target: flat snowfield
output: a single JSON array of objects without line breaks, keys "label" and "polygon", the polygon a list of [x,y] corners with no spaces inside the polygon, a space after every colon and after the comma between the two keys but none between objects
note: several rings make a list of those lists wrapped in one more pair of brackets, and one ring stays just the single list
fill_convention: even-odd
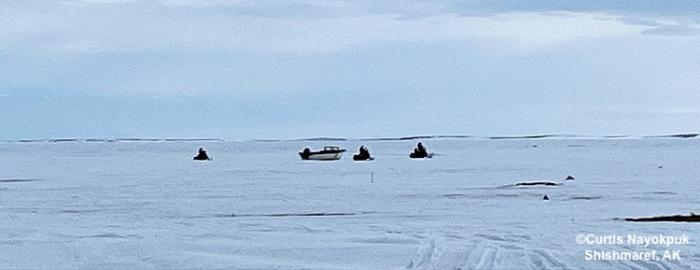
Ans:
[{"label": "flat snowfield", "polygon": [[[412,160],[407,157],[417,141],[175,142],[60,142],[0,143],[0,269],[455,269],[697,269],[700,265],[700,223],[651,222],[634,224],[618,218],[700,213],[700,139],[552,139],[503,140],[471,139],[439,139],[422,141],[435,156],[428,160]],[[302,161],[297,153],[306,146],[315,149],[332,144],[348,149],[340,161]],[[687,237],[689,243],[634,244],[627,241],[630,235],[645,237]],[[657,252],[653,259],[587,257],[590,251],[613,253]],[[363,143],[377,159],[366,162],[352,162],[352,156]],[[214,160],[207,162],[192,161],[198,147],[205,147]],[[517,182],[554,181],[561,186],[511,186]],[[675,257],[664,256],[666,251],[679,251]],[[573,181],[564,181],[568,174],[577,178]]]}]

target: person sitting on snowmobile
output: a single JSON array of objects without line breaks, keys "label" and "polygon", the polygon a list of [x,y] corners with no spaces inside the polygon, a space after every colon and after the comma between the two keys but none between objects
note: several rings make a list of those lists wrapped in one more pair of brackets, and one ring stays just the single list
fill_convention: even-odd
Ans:
[{"label": "person sitting on snowmobile", "polygon": [[208,155],[205,149],[203,148],[199,148],[198,153],[198,155],[194,157],[194,160],[211,160],[211,159]]}]

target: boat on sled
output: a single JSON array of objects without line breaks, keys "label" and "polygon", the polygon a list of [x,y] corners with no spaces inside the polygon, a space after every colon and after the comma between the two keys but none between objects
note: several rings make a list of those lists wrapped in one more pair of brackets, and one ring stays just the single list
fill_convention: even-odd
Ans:
[{"label": "boat on sled", "polygon": [[302,152],[298,152],[302,160],[315,160],[326,161],[337,160],[341,158],[343,152],[347,151],[339,147],[333,146],[326,146],[321,150],[316,151],[312,151],[308,148],[305,148]]}]

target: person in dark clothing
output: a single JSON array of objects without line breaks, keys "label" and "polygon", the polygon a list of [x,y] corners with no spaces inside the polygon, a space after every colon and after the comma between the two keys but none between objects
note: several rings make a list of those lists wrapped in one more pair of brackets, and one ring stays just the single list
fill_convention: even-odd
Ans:
[{"label": "person in dark clothing", "polygon": [[311,154],[311,150],[307,147],[302,150],[303,151],[299,153],[302,159],[305,160],[309,158]]},{"label": "person in dark clothing", "polygon": [[211,159],[208,155],[205,149],[203,148],[199,148],[198,153],[198,155],[194,157],[194,160],[211,160]]},{"label": "person in dark clothing", "polygon": [[418,142],[416,149],[417,149],[417,153],[423,155],[427,155],[427,151],[425,147],[422,144],[422,142]]},{"label": "person in dark clothing", "polygon": [[359,148],[359,154],[362,156],[367,157],[371,156],[370,155],[368,150],[364,145]]},{"label": "person in dark clothing", "polygon": [[411,158],[424,158],[429,156],[429,155],[426,148],[423,146],[421,142],[420,141],[417,145],[417,146],[410,155]]},{"label": "person in dark clothing", "polygon": [[353,159],[356,160],[372,160],[373,158],[371,157],[369,152],[367,148],[364,145],[360,147],[358,151],[359,153],[353,156]]}]

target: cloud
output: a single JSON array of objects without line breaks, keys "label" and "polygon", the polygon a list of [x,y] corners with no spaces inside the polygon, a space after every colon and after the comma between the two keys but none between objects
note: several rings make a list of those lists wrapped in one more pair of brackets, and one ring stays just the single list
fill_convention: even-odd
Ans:
[{"label": "cloud", "polygon": [[645,26],[648,27],[640,32],[644,35],[663,36],[687,36],[700,34],[700,25],[692,20],[685,19],[657,17],[651,18],[628,16],[621,19],[622,22],[633,25]]},{"label": "cloud", "polygon": [[[0,48],[17,52],[42,53],[89,53],[167,50],[176,51],[228,50],[282,53],[320,53],[389,42],[428,42],[460,41],[499,44],[507,50],[532,50],[581,39],[632,35],[644,30],[644,26],[621,23],[618,16],[601,13],[585,13],[563,12],[553,13],[508,11],[487,16],[465,16],[456,12],[447,12],[442,5],[415,1],[391,9],[366,2],[354,3],[342,1],[294,1],[287,4],[273,4],[281,2],[217,1],[148,1],[83,0],[64,2],[60,4],[30,1],[27,5],[2,6],[0,24],[7,26],[0,30]],[[407,19],[410,13],[424,12],[419,16]]]}]

